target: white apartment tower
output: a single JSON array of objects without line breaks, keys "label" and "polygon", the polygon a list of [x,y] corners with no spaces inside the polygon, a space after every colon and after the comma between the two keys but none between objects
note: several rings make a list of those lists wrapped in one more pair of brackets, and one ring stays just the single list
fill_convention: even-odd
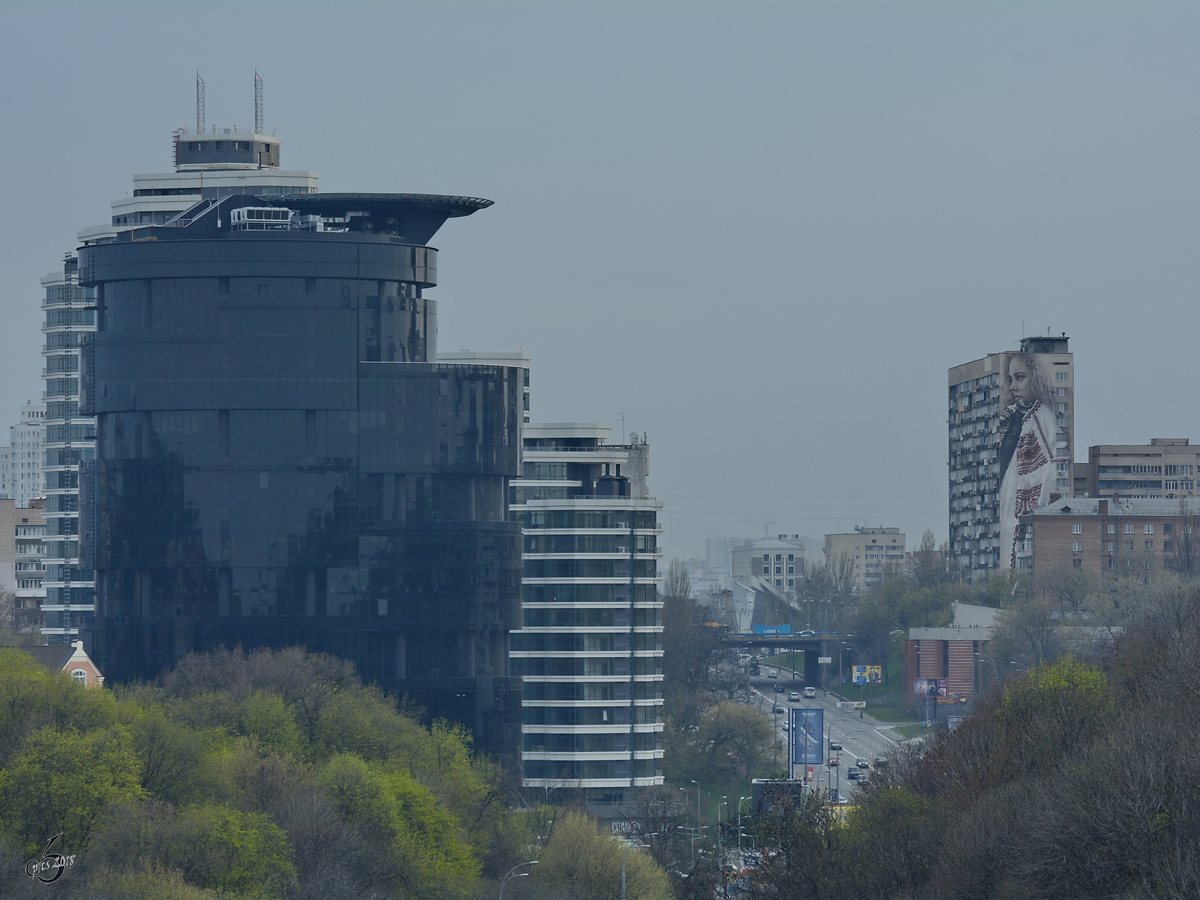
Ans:
[{"label": "white apartment tower", "polygon": [[[67,645],[78,638],[80,623],[95,612],[94,574],[80,566],[79,466],[95,459],[95,419],[79,415],[80,346],[96,328],[93,289],[79,287],[77,258],[69,253],[63,268],[44,277],[44,379],[46,404],[44,462],[46,509],[45,631],[49,643]],[[110,222],[80,231],[77,236],[83,245],[115,241],[118,234],[144,226],[165,224],[203,200],[214,200],[231,194],[270,195],[306,194],[318,190],[317,172],[280,169],[280,139],[262,128],[262,81],[255,75],[255,129],[205,127],[203,82],[197,78],[197,123],[193,130],[181,129],[173,133],[174,170],[166,173],[134,174],[132,196],[111,202]]]},{"label": "white apartment tower", "polygon": [[29,507],[34,500],[43,497],[42,466],[42,446],[44,434],[45,405],[28,402],[21,409],[19,424],[10,427],[10,441],[8,447],[0,447],[0,498],[13,499],[18,507]]},{"label": "white apartment tower", "polygon": [[637,787],[662,784],[660,737],[662,685],[658,550],[660,502],[647,495],[648,444],[634,434],[626,444],[607,444],[612,428],[603,424],[526,424],[524,432],[523,477],[512,484],[512,514],[522,522],[524,546],[523,628],[512,633],[511,670],[524,682],[522,753],[524,782],[527,786],[580,789],[595,813],[615,815]]}]

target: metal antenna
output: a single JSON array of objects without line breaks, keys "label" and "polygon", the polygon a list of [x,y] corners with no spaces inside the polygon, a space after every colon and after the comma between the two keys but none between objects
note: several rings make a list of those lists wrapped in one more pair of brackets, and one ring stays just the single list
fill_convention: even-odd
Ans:
[{"label": "metal antenna", "polygon": [[263,81],[255,69],[254,84],[255,106],[255,120],[254,131],[256,134],[263,133],[264,129],[263,104]]},{"label": "metal antenna", "polygon": [[205,131],[205,84],[197,70],[196,79],[196,131],[199,135]]}]

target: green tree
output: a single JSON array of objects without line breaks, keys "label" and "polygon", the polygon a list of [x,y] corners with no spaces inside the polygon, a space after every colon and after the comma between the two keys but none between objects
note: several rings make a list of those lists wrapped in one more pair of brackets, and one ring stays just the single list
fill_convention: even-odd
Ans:
[{"label": "green tree", "polygon": [[522,885],[523,895],[540,898],[570,898],[574,900],[607,900],[621,896],[620,889],[622,864],[626,874],[626,896],[631,900],[669,900],[672,895],[669,879],[649,855],[638,849],[634,849],[599,828],[595,820],[581,813],[568,811],[558,817],[547,842],[538,854],[539,864],[530,870],[528,890]]},{"label": "green tree", "polygon": [[463,839],[454,818],[439,806],[434,796],[406,771],[394,766],[368,763],[353,755],[343,754],[332,758],[320,776],[322,787],[341,814],[365,832],[384,836],[391,850],[395,883],[408,896],[416,898],[465,897],[473,888],[480,868],[470,846]]},{"label": "green tree", "polygon": [[62,831],[65,844],[79,853],[88,846],[94,828],[109,804],[141,797],[140,766],[127,730],[117,726],[85,732],[51,726],[27,734],[8,766],[0,772],[0,821],[4,830],[26,851],[32,852],[56,834]]}]

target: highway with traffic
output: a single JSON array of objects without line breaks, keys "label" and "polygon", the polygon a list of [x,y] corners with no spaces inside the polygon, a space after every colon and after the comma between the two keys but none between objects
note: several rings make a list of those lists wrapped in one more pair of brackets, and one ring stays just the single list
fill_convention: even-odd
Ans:
[{"label": "highway with traffic", "polygon": [[[824,710],[824,765],[812,766],[812,776],[819,786],[837,794],[841,798],[852,797],[856,781],[847,775],[853,767],[864,777],[875,768],[877,758],[890,759],[897,741],[892,732],[892,726],[877,724],[860,715],[860,710],[838,708],[838,694],[814,686],[813,697],[805,697],[807,684],[800,675],[786,668],[762,664],[758,675],[750,677],[753,704],[773,720],[777,738],[781,742],[780,759],[786,762],[789,745],[787,728],[791,708],[816,708]],[[853,701],[856,691],[853,685],[843,685],[843,696],[847,702]],[[797,765],[794,772],[796,778],[805,778],[809,767]],[[867,768],[856,765],[858,759],[867,761]],[[797,693],[797,700],[788,699]],[[829,765],[834,758],[838,764]]]}]

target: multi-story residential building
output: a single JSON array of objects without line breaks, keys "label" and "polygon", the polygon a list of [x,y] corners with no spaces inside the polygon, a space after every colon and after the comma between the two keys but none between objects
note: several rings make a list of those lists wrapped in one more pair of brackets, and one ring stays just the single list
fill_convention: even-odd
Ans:
[{"label": "multi-story residential building", "polygon": [[877,586],[887,573],[897,573],[902,569],[905,558],[906,536],[894,527],[856,527],[854,533],[825,534],[825,560],[836,573],[843,573],[849,579],[851,588],[856,594]]},{"label": "multi-story residential building", "polygon": [[1186,499],[1137,499],[1121,497],[1062,498],[1022,517],[1021,567],[1032,573],[1035,590],[1043,590],[1063,571],[1083,570],[1101,577],[1134,576],[1145,580],[1166,569],[1200,575],[1200,505]]},{"label": "multi-story residential building", "polygon": [[42,478],[42,451],[46,406],[27,402],[21,409],[19,424],[10,427],[10,446],[0,448],[0,498],[13,499],[17,505],[28,507],[34,500],[44,496]]},{"label": "multi-story residential building", "polygon": [[[79,562],[79,464],[95,458],[95,419],[79,412],[79,348],[82,338],[96,330],[95,289],[80,284],[76,257],[69,253],[62,269],[44,277],[44,376],[47,443],[39,469],[38,494],[47,496],[46,640],[68,646],[95,611],[94,574]],[[82,230],[77,236],[84,245],[113,242],[125,233],[173,220],[199,203],[233,195],[307,194],[317,190],[318,175],[309,171],[280,169],[280,139],[261,130],[261,106],[256,106],[256,129],[251,134],[230,128],[205,132],[202,102],[198,103],[196,131],[179,130],[173,134],[174,170],[169,173],[134,174],[131,196],[113,201],[110,222]]]},{"label": "multi-story residential building", "polygon": [[1200,446],[1190,445],[1188,438],[1153,438],[1148,445],[1097,445],[1089,447],[1088,462],[1076,464],[1076,494],[1091,497],[1119,497],[1135,499],[1162,499],[1196,497],[1200,474]]},{"label": "multi-story residential building", "polygon": [[951,368],[948,373],[949,495],[950,553],[969,580],[985,579],[999,569],[1015,567],[1017,516],[1073,492],[1072,453],[1074,402],[1073,355],[1069,352],[1066,334],[1059,337],[1024,337],[1019,351],[992,353],[983,358]]},{"label": "multi-story residential building", "polygon": [[523,625],[512,636],[512,671],[524,680],[522,766],[526,786],[580,789],[597,815],[615,815],[637,787],[663,784],[660,749],[662,686],[658,585],[659,502],[647,494],[648,444],[634,434],[627,444],[607,444],[612,428],[593,424],[534,424],[525,426],[522,479],[512,483],[512,515],[522,525],[524,542]]},{"label": "multi-story residential building", "polygon": [[774,538],[763,538],[747,542],[731,551],[733,581],[747,586],[756,578],[780,595],[795,594],[798,585],[804,574],[805,554],[805,541],[799,534],[781,534]]},{"label": "multi-story residential building", "polygon": [[35,500],[32,507],[18,507],[11,498],[0,498],[0,603],[1,625],[20,632],[36,631],[40,629],[42,618],[42,606],[45,595],[43,585],[43,545],[45,526],[41,500]]},{"label": "multi-story residential building", "polygon": [[67,255],[62,270],[43,277],[45,318],[43,326],[45,367],[43,373],[46,407],[43,467],[46,508],[44,632],[49,643],[68,646],[78,638],[80,627],[94,612],[94,583],[92,573],[79,564],[79,465],[95,458],[95,423],[92,417],[79,414],[79,346],[84,337],[95,331],[94,291],[79,284],[77,258]]}]

